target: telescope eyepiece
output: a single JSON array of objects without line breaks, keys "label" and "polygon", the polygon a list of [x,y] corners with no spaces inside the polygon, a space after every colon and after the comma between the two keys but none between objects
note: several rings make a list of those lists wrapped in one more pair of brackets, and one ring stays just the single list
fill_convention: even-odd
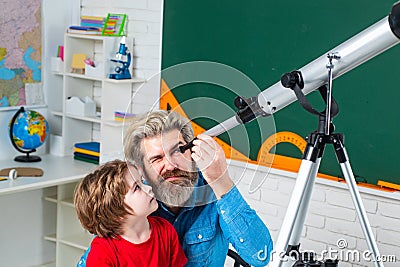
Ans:
[{"label": "telescope eyepiece", "polygon": [[239,109],[240,110],[246,108],[248,105],[245,98],[241,96],[237,96],[234,100],[234,103],[235,107]]}]

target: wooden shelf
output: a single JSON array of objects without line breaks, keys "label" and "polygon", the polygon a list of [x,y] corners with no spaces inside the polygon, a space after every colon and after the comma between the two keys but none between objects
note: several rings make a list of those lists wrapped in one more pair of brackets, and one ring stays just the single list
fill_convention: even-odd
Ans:
[{"label": "wooden shelf", "polygon": [[52,113],[55,117],[56,116],[62,117],[63,116],[63,112],[61,111],[51,111],[51,115]]},{"label": "wooden shelf", "polygon": [[63,237],[59,239],[59,242],[76,248],[81,249],[84,251],[88,248],[94,236],[89,233],[78,233],[80,234],[76,234],[68,236]]},{"label": "wooden shelf", "polygon": [[70,114],[68,114],[66,112],[65,117],[74,119],[84,121],[96,123],[101,123],[101,119],[98,117],[92,116],[94,117],[88,116],[82,116]]},{"label": "wooden shelf", "polygon": [[57,199],[57,195],[51,195],[53,196],[48,196],[44,197],[45,200],[53,203],[57,203],[58,202]]},{"label": "wooden shelf", "polygon": [[142,83],[146,82],[146,80],[142,78],[136,78],[134,77],[130,79],[124,79],[120,80],[114,79],[110,79],[108,78],[104,79],[106,82],[118,84],[140,83]]},{"label": "wooden shelf", "polygon": [[89,76],[82,74],[69,73],[65,73],[64,75],[70,77],[82,79],[104,82],[107,82],[117,84],[125,84],[142,83],[146,82],[146,80],[142,78],[136,78],[134,77],[130,79],[121,79],[121,80],[105,78],[90,76]]},{"label": "wooden shelf", "polygon": [[57,238],[55,233],[53,234],[51,234],[44,236],[44,239],[48,241],[55,242],[57,241]]},{"label": "wooden shelf", "polygon": [[74,208],[75,208],[74,205],[73,198],[71,197],[72,198],[65,199],[60,201],[60,204]]},{"label": "wooden shelf", "polygon": [[[122,110],[127,110],[127,112],[132,112],[132,98],[137,89],[137,85],[146,82],[146,79],[135,77],[128,79],[108,79],[108,73],[113,64],[110,59],[115,53],[116,46],[120,41],[118,37],[71,34],[67,33],[64,37],[64,68],[63,79],[63,109],[66,105],[66,99],[73,96],[80,98],[88,97],[92,99],[96,102],[96,108],[99,112],[101,116],[83,116],[57,111],[52,112],[53,115],[61,117],[61,151],[66,154],[72,154],[72,149],[76,143],[82,142],[95,141],[101,143],[100,159],[101,164],[105,158],[112,161],[112,155],[116,155],[117,151],[123,151],[122,142],[115,142],[115,140],[120,140],[121,133],[121,129],[124,125],[124,122],[114,120],[114,112]],[[99,63],[97,67],[99,77],[94,77],[83,74],[71,73],[70,68],[74,54],[80,54],[91,55],[94,61]],[[133,51],[133,39],[127,37],[127,42],[128,50]]]}]

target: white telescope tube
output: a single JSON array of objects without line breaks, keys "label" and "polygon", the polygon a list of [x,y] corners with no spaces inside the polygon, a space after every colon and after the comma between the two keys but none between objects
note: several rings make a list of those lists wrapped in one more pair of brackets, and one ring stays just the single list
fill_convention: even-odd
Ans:
[{"label": "white telescope tube", "polygon": [[[323,55],[298,70],[302,76],[304,82],[304,86],[301,91],[306,95],[312,92],[328,82],[327,70],[326,66],[328,62],[327,57],[328,53],[334,53],[341,57],[335,61],[335,68],[333,69],[332,78],[334,79],[356,67],[392,47],[400,42],[400,1],[393,5],[391,14],[371,26],[338,46],[330,50]],[[261,110],[252,110],[255,114],[253,119],[261,115],[266,116],[270,115],[280,110],[290,104],[296,101],[296,96],[292,89],[283,87],[280,81],[262,91],[258,96],[258,105]],[[216,136],[225,132],[242,123],[241,117],[235,116],[208,130],[205,133],[212,136]],[[251,121],[247,119],[244,123]]]}]

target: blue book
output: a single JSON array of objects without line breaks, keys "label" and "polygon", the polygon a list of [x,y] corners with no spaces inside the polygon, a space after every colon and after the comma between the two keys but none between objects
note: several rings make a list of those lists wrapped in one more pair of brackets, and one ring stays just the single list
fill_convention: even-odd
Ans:
[{"label": "blue book", "polygon": [[98,27],[86,26],[69,26],[69,29],[72,30],[87,31],[99,31],[99,28]]},{"label": "blue book", "polygon": [[77,157],[85,158],[93,160],[99,161],[99,157],[97,156],[95,156],[87,154],[76,152],[74,152],[74,156]]},{"label": "blue book", "polygon": [[77,148],[88,150],[96,152],[100,152],[100,143],[98,142],[83,142],[81,143],[76,143],[74,146]]},{"label": "blue book", "polygon": [[101,28],[102,30],[103,24],[102,22],[101,24],[97,23],[83,22],[82,23],[81,21],[81,26],[88,27],[94,27],[98,29]]},{"label": "blue book", "polygon": [[99,161],[94,160],[86,158],[78,157],[79,156],[74,156],[74,159],[77,160],[78,160],[91,163],[98,164],[99,164]]}]

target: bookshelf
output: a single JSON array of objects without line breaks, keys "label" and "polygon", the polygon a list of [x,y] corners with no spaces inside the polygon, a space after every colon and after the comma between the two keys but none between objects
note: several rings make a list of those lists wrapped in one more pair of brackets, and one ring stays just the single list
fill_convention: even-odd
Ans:
[{"label": "bookshelf", "polygon": [[[122,137],[123,123],[114,121],[114,112],[119,111],[132,113],[131,98],[135,92],[146,80],[141,78],[135,77],[131,79],[121,80],[109,79],[108,74],[114,70],[110,60],[115,54],[119,45],[120,37],[112,36],[86,35],[66,33],[64,37],[64,71],[61,76],[63,80],[63,88],[61,97],[63,105],[51,110],[53,116],[60,121],[61,127],[61,155],[73,155],[73,148],[75,143],[96,141],[100,143],[100,163],[104,162],[117,158],[122,158]],[[67,98],[75,96],[82,99],[88,96],[94,100],[96,104],[96,116],[85,116],[81,114],[76,114],[66,113]],[[84,54],[92,59],[99,68],[93,76],[93,72],[82,74],[72,73],[71,66],[74,54]],[[132,39],[127,38],[127,44],[129,51],[133,50]],[[130,70],[134,77],[134,75],[131,63]]]}]

